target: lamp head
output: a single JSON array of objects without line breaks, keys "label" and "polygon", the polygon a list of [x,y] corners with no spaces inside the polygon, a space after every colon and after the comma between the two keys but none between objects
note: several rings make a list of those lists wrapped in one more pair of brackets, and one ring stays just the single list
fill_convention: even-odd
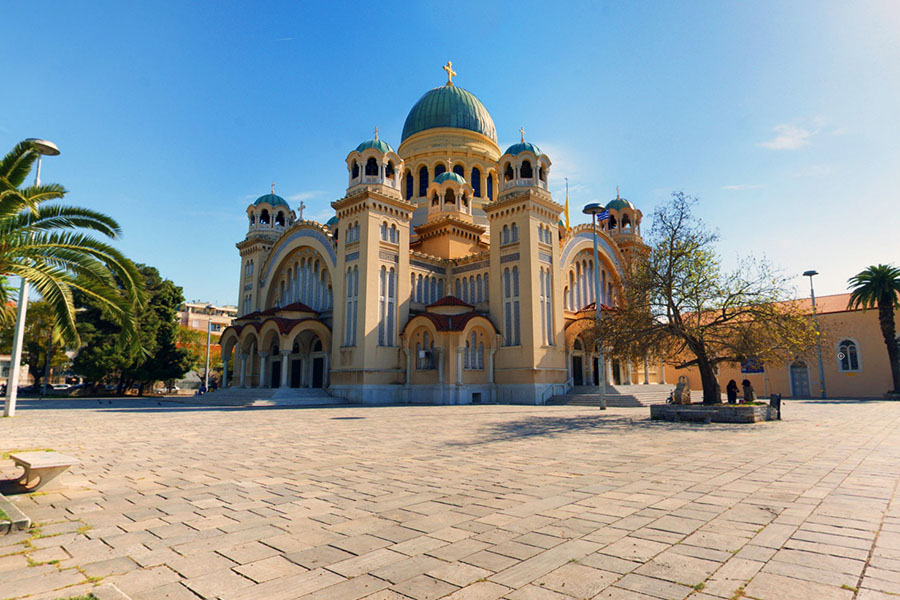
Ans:
[{"label": "lamp head", "polygon": [[60,154],[60,151],[54,143],[46,140],[35,138],[27,138],[25,141],[32,143],[36,152],[43,155],[54,156]]},{"label": "lamp head", "polygon": [[589,215],[595,215],[600,213],[604,211],[604,206],[599,203],[588,203],[583,209],[583,213]]},{"label": "lamp head", "polygon": [[805,271],[802,275],[807,277],[811,277],[819,274],[818,273],[818,272],[814,270],[807,270],[809,271]]}]

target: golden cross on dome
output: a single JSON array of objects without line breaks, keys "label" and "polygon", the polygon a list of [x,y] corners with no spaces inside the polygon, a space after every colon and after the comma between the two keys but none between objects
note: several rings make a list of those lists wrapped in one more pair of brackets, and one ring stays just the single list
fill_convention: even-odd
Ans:
[{"label": "golden cross on dome", "polygon": [[275,186],[274,182],[272,182],[271,187],[271,194],[275,195],[274,194],[275,192]]},{"label": "golden cross on dome", "polygon": [[619,186],[617,186],[617,199],[620,199],[620,193]]},{"label": "golden cross on dome", "polygon": [[448,64],[441,68],[447,72],[448,78],[447,86],[453,86],[452,77],[458,75],[452,68],[452,62],[448,60]]},{"label": "golden cross on dome", "polygon": [[377,142],[378,138],[378,128],[376,125],[374,132],[374,138]]},{"label": "golden cross on dome", "polygon": [[525,132],[524,128],[520,128],[521,140],[522,143],[524,143],[524,138]]}]

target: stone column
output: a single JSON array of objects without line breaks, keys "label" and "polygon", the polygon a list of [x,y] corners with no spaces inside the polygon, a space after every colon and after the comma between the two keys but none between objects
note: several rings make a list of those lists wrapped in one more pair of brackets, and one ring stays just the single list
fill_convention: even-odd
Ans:
[{"label": "stone column", "polygon": [[239,387],[244,388],[246,387],[246,365],[248,354],[244,353],[239,354],[240,360],[240,382]]},{"label": "stone column", "polygon": [[630,360],[629,360],[624,363],[625,376],[625,380],[624,385],[632,385],[632,364]]},{"label": "stone column", "polygon": [[643,360],[644,381],[643,382],[644,386],[649,384],[649,362],[647,357],[645,356]]},{"label": "stone column", "polygon": [[660,373],[659,382],[662,384],[666,384],[665,375],[665,364],[664,360],[660,359]]},{"label": "stone column", "polygon": [[260,374],[259,372],[258,388],[266,387],[266,365],[267,359],[269,354],[264,352],[259,352],[258,354],[260,358],[259,364]]},{"label": "stone column", "polygon": [[566,364],[567,380],[573,377],[571,365],[572,365],[572,359],[570,351],[567,350],[565,356]]},{"label": "stone column", "polygon": [[330,384],[330,353],[325,352],[324,357],[324,364],[323,383],[323,387],[328,387]]},{"label": "stone column", "polygon": [[433,358],[437,363],[438,376],[439,382],[438,380],[439,385],[443,385],[444,381],[443,376],[443,363],[441,353],[439,348],[435,348]]},{"label": "stone column", "polygon": [[283,350],[281,353],[281,387],[288,387],[289,378],[290,362],[290,350]]}]

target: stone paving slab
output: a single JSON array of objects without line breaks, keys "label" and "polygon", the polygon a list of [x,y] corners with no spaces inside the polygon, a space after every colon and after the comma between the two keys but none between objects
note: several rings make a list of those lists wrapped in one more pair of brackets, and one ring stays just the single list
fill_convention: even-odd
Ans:
[{"label": "stone paving slab", "polygon": [[[746,425],[650,422],[645,409],[499,406],[267,409],[173,407],[153,401],[128,400],[100,406],[80,401],[24,401],[17,417],[0,421],[0,452],[49,447],[79,459],[60,490],[10,498],[36,522],[31,530],[0,535],[0,598],[58,600],[106,583],[135,600],[167,598],[225,600],[321,598],[339,600],[522,599],[721,600],[744,597],[760,600],[886,600],[900,597],[900,402],[788,402],[784,421]],[[0,478],[18,473],[11,461],[0,460]]]}]

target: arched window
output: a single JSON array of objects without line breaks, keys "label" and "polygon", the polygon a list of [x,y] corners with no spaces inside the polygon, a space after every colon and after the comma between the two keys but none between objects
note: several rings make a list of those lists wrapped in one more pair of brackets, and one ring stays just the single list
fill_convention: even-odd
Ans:
[{"label": "arched window", "polygon": [[469,302],[469,282],[467,278],[463,278],[462,285],[462,300],[465,302]]},{"label": "arched window", "polygon": [[507,163],[504,170],[504,181],[511,181],[514,177],[514,171],[511,165]]},{"label": "arched window", "polygon": [[434,171],[434,177],[436,178],[442,174],[446,172],[446,166],[442,163],[440,163],[435,166]]},{"label": "arched window", "polygon": [[630,222],[629,216],[625,213],[622,217],[622,227],[623,229],[628,228],[630,228],[631,223]]},{"label": "arched window", "polygon": [[480,171],[477,167],[473,167],[471,174],[471,184],[473,188],[473,196],[477,198],[481,196],[481,175]]},{"label": "arched window", "polygon": [[270,220],[269,213],[267,209],[263,209],[260,215],[260,224],[269,224]]},{"label": "arched window", "polygon": [[442,298],[444,296],[443,281],[442,279],[438,281],[438,289],[437,293],[438,299]]},{"label": "arched window", "polygon": [[407,201],[411,199],[413,194],[414,180],[413,176],[410,170],[407,169],[405,176],[405,190],[404,197]]},{"label": "arched window", "polygon": [[447,189],[445,193],[444,200],[444,204],[455,204],[455,197],[454,193],[452,189]]},{"label": "arched window", "polygon": [[504,225],[502,230],[501,243],[504,244],[509,243],[509,229],[507,225]]},{"label": "arched window", "polygon": [[608,220],[610,230],[615,229],[617,225],[617,220],[615,216],[611,214]]},{"label": "arched window", "polygon": [[484,300],[483,291],[483,284],[482,275],[478,274],[476,278],[477,293],[476,294],[476,302],[481,302]]},{"label": "arched window", "polygon": [[489,302],[489,277],[488,273],[484,273],[484,300],[485,302]]},{"label": "arched window", "polygon": [[524,160],[521,164],[519,169],[520,173],[520,177],[528,179],[533,178],[533,170],[530,161]]},{"label": "arched window", "polygon": [[392,161],[388,161],[388,162],[385,168],[385,177],[388,178],[392,179],[394,177],[395,173],[395,169],[394,164]]},{"label": "arched window", "polygon": [[546,175],[545,168],[543,164],[542,163],[539,167],[539,179],[542,181],[546,181]]},{"label": "arched window", "polygon": [[459,176],[464,178],[464,168],[462,165],[458,164],[453,167],[453,172]]},{"label": "arched window", "polygon": [[489,174],[486,181],[487,195],[489,201],[493,201],[493,175]]},{"label": "arched window", "polygon": [[388,227],[387,222],[383,222],[380,228],[380,236],[382,240],[387,241],[388,239]]},{"label": "arched window", "polygon": [[427,190],[429,183],[428,170],[426,166],[421,166],[419,173],[419,189],[418,196],[422,197],[426,196]]},{"label": "arched window", "polygon": [[417,279],[416,290],[416,301],[419,303],[423,303],[424,299],[423,279],[422,275],[418,275]]},{"label": "arched window", "polygon": [[255,222],[256,218],[254,213],[251,213],[249,218],[250,224],[251,226],[255,224]]},{"label": "arched window", "polygon": [[359,177],[359,168],[358,163],[354,160],[351,167],[351,175],[352,179],[355,179]]},{"label": "arched window", "polygon": [[461,205],[463,209],[468,209],[469,203],[468,204],[468,199],[465,193],[462,193],[461,200]]},{"label": "arched window", "polygon": [[843,339],[838,346],[838,355],[840,370],[844,372],[855,371],[860,370],[858,349],[855,341],[848,339]]},{"label": "arched window", "polygon": [[365,167],[365,176],[377,176],[379,173],[379,167],[377,162],[374,157],[370,157],[367,161]]},{"label": "arched window", "polygon": [[503,271],[504,311],[504,344],[508,346],[511,345],[520,345],[521,341],[520,328],[519,278],[519,271],[517,265],[511,269],[508,268]]},{"label": "arched window", "polygon": [[519,238],[518,233],[518,228],[517,224],[513,223],[511,227],[510,238],[510,242],[517,242]]},{"label": "arched window", "polygon": [[439,197],[437,193],[438,192],[434,192],[432,198],[431,205],[434,206],[438,206],[439,204]]},{"label": "arched window", "polygon": [[461,292],[461,282],[458,278],[455,283],[455,295],[457,298],[461,298],[462,293]]},{"label": "arched window", "polygon": [[378,345],[383,346],[387,345],[385,335],[386,331],[387,291],[387,272],[386,267],[382,266],[379,273],[378,300],[378,307],[379,315],[378,324]]},{"label": "arched window", "polygon": [[392,224],[390,230],[389,241],[393,243],[399,243],[399,232],[395,224]]}]

